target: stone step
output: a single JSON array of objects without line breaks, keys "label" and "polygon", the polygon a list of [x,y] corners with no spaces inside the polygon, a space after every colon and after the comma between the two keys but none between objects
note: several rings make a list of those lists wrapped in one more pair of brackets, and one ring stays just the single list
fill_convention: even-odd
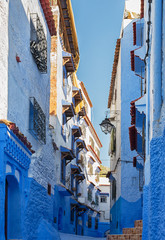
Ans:
[{"label": "stone step", "polygon": [[123,234],[142,234],[142,227],[136,227],[134,228],[123,228]]},{"label": "stone step", "polygon": [[136,220],[134,224],[135,227],[141,227],[142,229],[143,225],[143,221],[141,220]]},{"label": "stone step", "polygon": [[107,240],[142,240],[142,235],[140,234],[122,234],[120,235],[109,235],[107,236]]}]

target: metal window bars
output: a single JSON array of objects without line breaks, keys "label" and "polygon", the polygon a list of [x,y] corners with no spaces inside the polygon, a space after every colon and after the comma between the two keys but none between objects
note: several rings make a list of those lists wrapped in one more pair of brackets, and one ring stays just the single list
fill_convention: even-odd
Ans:
[{"label": "metal window bars", "polygon": [[34,97],[31,97],[30,100],[30,111],[29,128],[30,132],[41,142],[45,144],[46,144],[46,117],[40,106]]},{"label": "metal window bars", "polygon": [[38,16],[38,14],[34,13],[30,15],[30,30],[31,28],[30,35],[30,49],[34,59],[40,72],[45,73],[47,73],[47,42],[43,27]]}]

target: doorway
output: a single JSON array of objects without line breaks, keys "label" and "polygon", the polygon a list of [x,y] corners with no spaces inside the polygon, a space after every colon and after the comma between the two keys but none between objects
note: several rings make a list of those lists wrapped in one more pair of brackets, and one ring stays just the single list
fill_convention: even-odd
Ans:
[{"label": "doorway", "polygon": [[19,185],[17,180],[14,175],[9,175],[6,177],[5,188],[5,238],[6,240],[11,239],[17,239],[22,238],[21,229],[21,199]]}]

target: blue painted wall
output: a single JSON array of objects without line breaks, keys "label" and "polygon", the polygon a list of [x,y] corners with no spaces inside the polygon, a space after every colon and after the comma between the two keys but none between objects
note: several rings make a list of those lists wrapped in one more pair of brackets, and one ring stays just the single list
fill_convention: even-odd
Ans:
[{"label": "blue painted wall", "polygon": [[150,167],[151,171],[150,180],[150,184],[147,186],[145,186],[144,193],[144,209],[143,213],[144,217],[143,224],[143,240],[152,239],[156,240],[160,239],[164,239],[165,237],[165,209],[164,205],[165,199],[165,180],[164,182],[165,176],[165,167],[164,163],[165,157],[165,129],[163,133],[160,137],[152,139],[150,143]]},{"label": "blue painted wall", "polygon": [[142,209],[141,211],[142,204],[142,200],[140,199],[136,202],[129,202],[124,199],[121,196],[116,202],[111,210],[112,217],[112,221],[110,225],[110,229],[112,234],[121,234],[123,228],[134,227],[134,221],[140,219],[142,219]]}]

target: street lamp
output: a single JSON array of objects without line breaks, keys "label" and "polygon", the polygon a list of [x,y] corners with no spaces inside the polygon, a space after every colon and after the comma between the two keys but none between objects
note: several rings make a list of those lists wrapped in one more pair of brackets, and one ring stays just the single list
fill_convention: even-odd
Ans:
[{"label": "street lamp", "polygon": [[110,122],[109,118],[106,117],[101,123],[102,124],[99,124],[101,128],[102,132],[104,132],[106,134],[111,133],[112,129],[115,128],[113,124]]}]

